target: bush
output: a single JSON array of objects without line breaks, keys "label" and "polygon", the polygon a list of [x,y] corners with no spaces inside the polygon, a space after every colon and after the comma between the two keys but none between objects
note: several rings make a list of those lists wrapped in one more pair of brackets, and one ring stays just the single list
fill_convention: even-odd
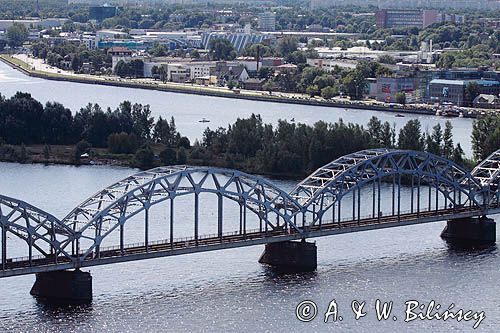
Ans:
[{"label": "bush", "polygon": [[319,89],[317,85],[311,85],[306,88],[306,93],[312,97],[313,97],[319,94]]},{"label": "bush", "polygon": [[19,160],[20,163],[27,163],[29,160],[29,158],[27,150],[24,144],[21,145]]},{"label": "bush", "polygon": [[114,133],[109,135],[107,139],[107,143],[108,149],[111,153],[120,154],[128,154],[135,153],[138,147],[138,140],[136,134],[128,134],[124,132],[119,133]]},{"label": "bush", "polygon": [[330,86],[326,86],[328,87],[324,87],[321,91],[321,97],[323,97],[325,99],[329,99],[333,98],[336,94],[336,92],[334,88]]},{"label": "bush", "polygon": [[184,147],[180,147],[177,153],[177,164],[186,164],[187,160],[187,153],[185,148]]},{"label": "bush", "polygon": [[153,164],[154,158],[154,154],[152,150],[149,146],[144,146],[142,147],[136,151],[135,156],[135,160],[138,167],[144,169],[150,168]]},{"label": "bush", "polygon": [[210,155],[205,148],[199,146],[192,149],[190,156],[192,159],[205,160],[209,158],[210,156]]},{"label": "bush", "polygon": [[174,149],[170,148],[165,148],[164,150],[160,152],[160,160],[162,164],[167,166],[170,165],[175,165],[177,162],[177,155]]},{"label": "bush", "polygon": [[403,92],[398,92],[397,94],[396,92],[395,99],[396,103],[404,105],[406,104],[406,94]]}]

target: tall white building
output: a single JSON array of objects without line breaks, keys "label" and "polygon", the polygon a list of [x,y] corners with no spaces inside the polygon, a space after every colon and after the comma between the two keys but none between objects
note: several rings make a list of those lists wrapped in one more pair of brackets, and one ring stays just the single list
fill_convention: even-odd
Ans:
[{"label": "tall white building", "polygon": [[276,14],[272,12],[266,12],[259,14],[258,21],[258,26],[259,30],[264,31],[275,31],[276,27]]}]

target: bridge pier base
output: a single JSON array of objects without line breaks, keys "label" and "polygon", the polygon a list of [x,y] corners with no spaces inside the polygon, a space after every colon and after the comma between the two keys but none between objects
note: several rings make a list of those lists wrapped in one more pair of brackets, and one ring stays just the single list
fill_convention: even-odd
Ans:
[{"label": "bridge pier base", "polygon": [[317,267],[317,248],[315,243],[307,242],[303,240],[302,242],[289,241],[265,244],[265,249],[259,260],[259,263],[267,264],[283,271],[300,272],[314,271]]},{"label": "bridge pier base", "polygon": [[36,274],[36,280],[29,294],[51,302],[64,303],[89,303],[92,299],[92,277],[89,272],[83,272],[79,270],[69,271],[64,270],[60,271],[55,271],[39,273]]},{"label": "bridge pier base", "polygon": [[484,245],[496,243],[496,224],[493,219],[485,217],[480,217],[478,218],[464,218],[451,220],[447,220],[447,224],[441,234],[442,238],[452,243],[459,245]]}]

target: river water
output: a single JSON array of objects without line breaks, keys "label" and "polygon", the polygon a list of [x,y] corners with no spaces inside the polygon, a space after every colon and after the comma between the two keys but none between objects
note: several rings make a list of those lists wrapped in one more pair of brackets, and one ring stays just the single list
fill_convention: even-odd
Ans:
[{"label": "river water", "polygon": [[[429,224],[327,237],[316,239],[318,247],[318,268],[315,273],[280,275],[256,262],[264,247],[258,246],[96,267],[90,268],[94,281],[94,298],[91,305],[65,308],[53,308],[39,303],[28,294],[34,280],[33,275],[0,279],[0,331],[27,332],[313,332],[333,331],[374,332],[400,331],[441,332],[451,330],[463,332],[472,331],[473,322],[441,321],[420,321],[404,322],[404,301],[415,300],[426,303],[434,300],[446,308],[453,303],[459,308],[485,312],[486,318],[476,331],[497,332],[500,321],[498,282],[500,278],[500,256],[496,247],[478,251],[461,251],[452,249],[438,237],[445,223]],[[427,129],[443,118],[414,116],[396,118],[391,113],[257,102],[123,88],[86,85],[29,78],[0,63],[0,93],[9,97],[17,91],[27,91],[42,102],[57,100],[74,111],[89,102],[114,107],[124,99],[151,104],[154,116],[175,116],[179,131],[193,139],[200,138],[205,125],[197,122],[203,117],[210,118],[210,127],[225,126],[239,117],[246,117],[253,113],[261,114],[265,122],[275,123],[280,119],[294,118],[299,122],[311,124],[318,120],[335,121],[339,119],[365,124],[372,115],[400,126],[410,119],[418,117]],[[134,172],[127,168],[25,165],[0,163],[0,193],[25,200],[62,218],[77,204],[100,189]],[[455,139],[470,153],[471,119],[453,119]],[[300,322],[295,316],[296,306],[303,300],[313,300],[317,305],[319,314],[316,319],[308,323]],[[394,302],[393,314],[398,320],[377,321],[373,306],[377,299]],[[344,321],[324,324],[322,320],[328,304],[335,298]],[[355,320],[350,305],[353,300],[366,301],[366,317]],[[209,205],[202,203],[201,221],[213,220],[214,216]],[[131,241],[140,241],[142,236],[139,229],[130,228],[127,235]],[[274,181],[280,186],[290,190],[296,183],[292,181]],[[189,206],[180,206],[180,217],[193,214]],[[229,209],[228,216],[236,216],[238,211]],[[155,222],[161,224],[163,220],[160,216]]]},{"label": "river water", "polygon": [[[444,126],[445,118],[433,116],[409,115],[402,117],[395,117],[395,113],[375,111],[299,105],[263,102],[175,93],[107,86],[103,86],[57,81],[52,81],[28,77],[21,73],[0,62],[0,93],[9,97],[18,91],[29,92],[35,98],[44,103],[48,101],[58,101],[75,112],[90,102],[99,104],[104,108],[110,107],[115,108],[124,100],[151,105],[152,112],[155,117],[161,116],[169,118],[174,115],[179,132],[191,139],[200,138],[207,125],[212,128],[226,127],[238,118],[248,117],[253,113],[261,115],[264,122],[275,124],[281,119],[291,120],[312,125],[319,120],[334,122],[341,118],[346,121],[365,125],[372,116],[376,116],[383,121],[387,121],[395,126],[398,131],[409,119],[419,119],[423,130],[431,130],[433,126],[439,123]],[[471,149],[470,136],[472,128],[472,119],[454,118],[450,120],[455,128],[453,132],[455,142],[459,142],[467,155],[471,156]],[[199,123],[202,118],[210,119],[210,123]]]},{"label": "river water", "polygon": [[[318,269],[315,273],[280,275],[257,263],[264,246],[258,246],[95,267],[90,268],[94,281],[94,298],[91,305],[55,309],[38,302],[28,294],[34,280],[33,275],[0,279],[0,331],[25,332],[283,332],[324,332],[329,331],[382,332],[393,331],[444,332],[450,330],[470,333],[474,322],[440,321],[420,321],[404,322],[404,301],[413,300],[428,302],[434,300],[446,308],[453,302],[459,308],[484,311],[486,317],[477,330],[483,332],[497,332],[500,321],[498,282],[500,278],[500,256],[496,247],[478,251],[463,251],[451,249],[439,236],[444,222],[333,236],[316,239],[318,250]],[[0,163],[0,190],[2,194],[23,199],[61,218],[80,202],[100,189],[134,172],[130,169],[99,166],[52,166]],[[313,300],[317,305],[319,313],[316,319],[308,323],[297,321],[294,308],[303,300]],[[376,299],[394,302],[393,314],[398,319],[378,322],[373,311]],[[335,298],[342,321],[325,324],[322,320],[328,304]],[[366,301],[366,316],[356,321],[350,307],[352,300]],[[200,221],[217,220],[207,207],[200,214]],[[290,190],[296,183],[292,181],[276,181],[277,185]],[[181,207],[180,217],[193,214],[190,207]],[[152,224],[165,222],[152,217]]]}]

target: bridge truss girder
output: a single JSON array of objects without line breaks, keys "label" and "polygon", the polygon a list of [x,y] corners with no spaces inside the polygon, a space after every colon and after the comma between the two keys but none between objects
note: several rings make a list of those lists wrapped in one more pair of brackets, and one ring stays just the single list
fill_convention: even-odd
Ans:
[{"label": "bridge truss girder", "polygon": [[[389,179],[393,186],[392,213],[398,212],[395,208],[395,190],[398,190],[398,211],[400,204],[400,190],[403,182],[411,180],[412,206],[413,211],[413,192],[416,181],[420,192],[420,186],[424,184],[428,187],[435,189],[437,206],[438,193],[442,194],[446,202],[455,207],[470,205],[476,207],[480,207],[486,205],[484,189],[478,181],[467,171],[453,162],[441,157],[424,152],[380,149],[372,149],[358,152],[344,156],[318,169],[298,185],[290,194],[301,204],[308,214],[312,216],[308,225],[314,225],[321,220],[328,210],[334,209],[336,203],[338,208],[337,218],[340,218],[340,208],[342,199],[348,194],[352,194],[353,214],[353,219],[356,214],[355,210],[356,202],[355,193],[358,193],[357,215],[359,220],[361,200],[360,195],[362,187],[372,184],[373,190],[373,218],[380,214],[380,198],[377,205],[375,203],[375,197],[380,197],[380,183],[385,182]],[[332,220],[336,213],[332,210]]]},{"label": "bridge truss girder", "polygon": [[[120,248],[123,249],[123,230],[127,221],[144,212],[146,250],[148,246],[149,211],[152,206],[165,202],[170,203],[170,243],[173,244],[174,216],[174,202],[177,197],[194,196],[195,241],[198,239],[199,195],[207,193],[217,196],[217,235],[222,236],[223,208],[225,199],[238,204],[240,209],[240,232],[246,233],[246,212],[254,213],[260,221],[260,231],[292,231],[297,235],[306,235],[310,226],[319,225],[329,208],[335,222],[335,206],[338,210],[337,219],[341,217],[340,210],[342,199],[352,196],[353,217],[360,218],[360,196],[362,188],[372,185],[373,217],[380,216],[380,183],[390,180],[393,186],[392,203],[392,214],[395,215],[395,191],[398,191],[398,215],[399,211],[400,189],[403,184],[411,184],[411,208],[413,212],[414,187],[419,197],[421,184],[429,187],[429,211],[431,206],[431,189],[435,190],[436,206],[439,194],[454,208],[471,206],[475,211],[486,211],[494,198],[498,207],[498,182],[500,175],[500,153],[496,152],[480,164],[470,173],[447,159],[423,152],[380,149],[373,149],[358,152],[344,156],[318,169],[288,193],[261,177],[251,175],[235,170],[205,167],[179,166],[162,167],[136,173],[101,190],[80,204],[61,220],[20,200],[0,196],[1,255],[3,269],[7,260],[6,248],[7,234],[23,240],[28,246],[30,262],[34,251],[48,258],[62,258],[78,267],[83,261],[98,257],[103,240],[116,230],[120,231]],[[83,241],[91,244],[87,247],[80,248]],[[377,188],[378,192],[378,207],[375,201]]]},{"label": "bridge truss girder", "polygon": [[5,196],[0,195],[0,220],[1,236],[0,240],[1,246],[1,263],[3,268],[7,262],[7,244],[9,235],[13,235],[17,238],[25,242],[28,248],[28,260],[31,261],[35,255],[33,250],[46,257],[52,256],[56,262],[59,256],[62,255],[73,261],[74,259],[64,248],[73,236],[73,230],[69,228],[58,219],[50,214],[23,201]]},{"label": "bridge truss girder", "polygon": [[[299,230],[298,226],[290,219],[294,212],[300,211],[300,207],[287,193],[260,177],[249,175],[236,170],[222,169],[205,167],[175,166],[173,167],[162,167],[138,173],[114,184],[97,193],[85,201],[64,218],[63,222],[75,230],[75,241],[86,240],[93,244],[80,255],[80,260],[84,260],[91,255],[99,255],[100,246],[104,238],[120,227],[120,247],[123,248],[123,235],[122,229],[127,221],[138,214],[144,211],[146,228],[145,237],[146,247],[148,242],[149,208],[164,201],[170,201],[170,238],[173,243],[174,217],[173,207],[175,198],[188,195],[194,195],[195,199],[194,213],[195,217],[195,230],[194,239],[198,240],[198,217],[199,213],[198,198],[201,193],[210,193],[218,196],[218,234],[222,235],[223,205],[223,199],[228,199],[238,203],[240,207],[240,225],[245,223],[247,210],[257,215],[260,220],[264,222],[264,230],[282,228]],[[277,219],[270,219],[269,214],[274,214]],[[111,226],[106,230],[102,229],[104,224]],[[281,219],[283,224],[278,224]]]}]

